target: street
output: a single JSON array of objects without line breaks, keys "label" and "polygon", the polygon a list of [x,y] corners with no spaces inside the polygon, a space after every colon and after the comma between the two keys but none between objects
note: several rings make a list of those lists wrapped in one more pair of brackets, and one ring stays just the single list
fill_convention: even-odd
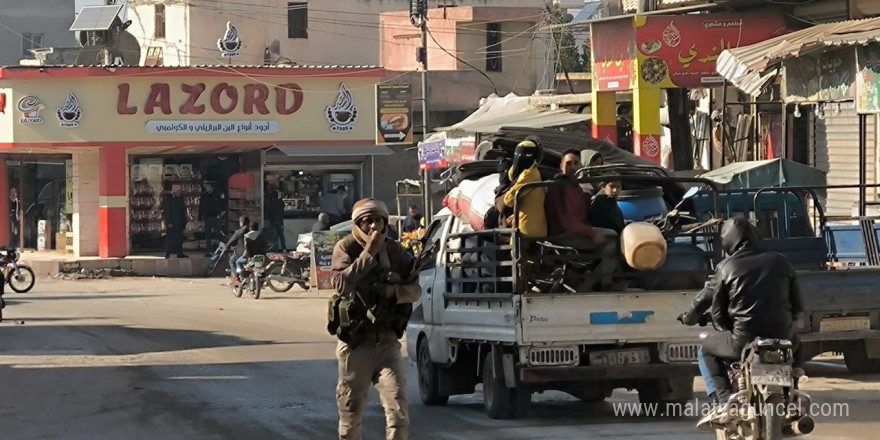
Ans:
[{"label": "street", "polygon": [[[235,298],[219,279],[137,278],[87,281],[40,279],[31,294],[6,294],[7,306],[0,328],[0,438],[15,440],[46,439],[80,440],[115,439],[333,439],[336,427],[335,385],[336,381],[335,340],[324,331],[326,297],[298,291],[281,294],[266,292],[264,299]],[[636,394],[619,390],[605,403],[585,404],[559,392],[536,395],[529,419],[501,422],[486,418],[480,395],[453,397],[445,408],[426,408],[418,399],[415,367],[410,366],[408,377],[413,439],[706,439],[715,437],[695,430],[696,417],[667,418],[615,416],[615,403],[637,402]],[[808,365],[809,381],[802,386],[820,404],[843,404],[849,413],[817,417],[817,427],[810,439],[880,439],[880,393],[880,376],[855,376],[847,373],[840,359],[828,358]],[[384,414],[373,391],[365,422],[365,439],[384,438]]]}]

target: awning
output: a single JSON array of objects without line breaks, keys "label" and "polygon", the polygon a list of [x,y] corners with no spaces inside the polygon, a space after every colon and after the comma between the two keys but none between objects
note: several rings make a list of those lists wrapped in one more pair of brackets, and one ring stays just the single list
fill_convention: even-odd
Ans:
[{"label": "awning", "polygon": [[759,96],[764,85],[778,73],[778,64],[783,60],[821,51],[829,47],[854,46],[880,41],[880,17],[866,19],[852,20],[817,25],[751,45],[723,51],[718,58],[716,66],[718,73],[739,89],[752,96]]},{"label": "awning", "polygon": [[[703,174],[699,176],[713,181],[723,185],[728,185],[732,188],[752,188],[798,186],[827,186],[826,172],[794,161],[779,158],[769,160],[737,162]],[[816,190],[819,196],[825,197],[825,190]]]},{"label": "awning", "polygon": [[330,156],[334,157],[343,156],[384,156],[394,154],[394,151],[387,147],[376,145],[340,146],[332,146],[320,145],[318,146],[275,146],[274,149],[279,151],[288,156]]},{"label": "awning", "polygon": [[512,126],[526,128],[552,128],[591,120],[590,114],[573,113],[565,109],[546,109],[529,105],[529,97],[510,94],[504,97],[489,96],[478,110],[460,122],[451,126],[438,128],[434,131],[454,131],[472,133],[490,133],[497,132],[501,127]]}]

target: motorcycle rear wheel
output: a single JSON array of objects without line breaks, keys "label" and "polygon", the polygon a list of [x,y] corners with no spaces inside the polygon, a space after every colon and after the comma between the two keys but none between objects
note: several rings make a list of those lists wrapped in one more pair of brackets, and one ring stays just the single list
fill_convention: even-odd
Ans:
[{"label": "motorcycle rear wheel", "polygon": [[28,266],[24,265],[20,265],[18,268],[18,273],[11,272],[7,282],[13,291],[20,293],[27,293],[32,289],[35,283],[35,275],[32,269]]},{"label": "motorcycle rear wheel", "polygon": [[784,406],[784,397],[780,394],[773,394],[763,401],[762,422],[763,435],[761,438],[767,440],[783,440],[783,420],[780,409]]},{"label": "motorcycle rear wheel", "polygon": [[287,283],[271,279],[272,275],[275,275],[287,277],[293,277],[289,270],[284,265],[278,264],[271,264],[267,270],[267,283],[269,288],[275,292],[282,293],[289,291],[294,286],[294,282]]}]

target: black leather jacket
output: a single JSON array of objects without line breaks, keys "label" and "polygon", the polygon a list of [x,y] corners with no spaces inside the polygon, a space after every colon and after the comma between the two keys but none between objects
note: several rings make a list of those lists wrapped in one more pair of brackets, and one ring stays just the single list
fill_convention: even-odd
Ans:
[{"label": "black leather jacket", "polygon": [[791,338],[792,325],[803,312],[803,304],[794,268],[784,256],[765,250],[756,230],[743,216],[726,220],[722,228],[722,247],[730,256],[720,263],[682,320],[689,325],[694,325],[710,306],[713,321],[723,330],[732,331],[735,337],[745,340],[750,340],[756,337],[777,338]]}]

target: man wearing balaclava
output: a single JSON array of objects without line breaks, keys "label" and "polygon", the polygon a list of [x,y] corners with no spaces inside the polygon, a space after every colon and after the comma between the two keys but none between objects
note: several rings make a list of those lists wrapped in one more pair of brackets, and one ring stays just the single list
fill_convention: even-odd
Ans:
[{"label": "man wearing balaclava", "polygon": [[360,440],[362,436],[361,422],[367,401],[371,382],[375,384],[386,414],[386,439],[391,440],[403,440],[408,438],[409,424],[405,371],[399,340],[404,333],[414,303],[420,299],[421,291],[417,276],[413,276],[413,263],[400,244],[387,237],[389,213],[384,203],[374,199],[364,199],[354,204],[351,217],[353,222],[352,234],[336,244],[332,258],[332,284],[336,292],[329,330],[339,338],[337,352],[339,377],[336,396],[339,413],[339,440]]},{"label": "man wearing balaclava", "polygon": [[[541,150],[539,142],[533,138],[528,138],[518,144],[515,150],[513,163],[508,172],[511,184],[504,194],[503,199],[504,205],[509,208],[513,208],[517,193],[525,184],[540,182],[541,177],[538,165],[541,158]],[[546,192],[544,188],[531,188],[525,190],[524,194],[520,196],[519,211],[517,221],[517,226],[524,237],[531,238],[542,238],[547,236],[547,222],[544,208]]]}]

